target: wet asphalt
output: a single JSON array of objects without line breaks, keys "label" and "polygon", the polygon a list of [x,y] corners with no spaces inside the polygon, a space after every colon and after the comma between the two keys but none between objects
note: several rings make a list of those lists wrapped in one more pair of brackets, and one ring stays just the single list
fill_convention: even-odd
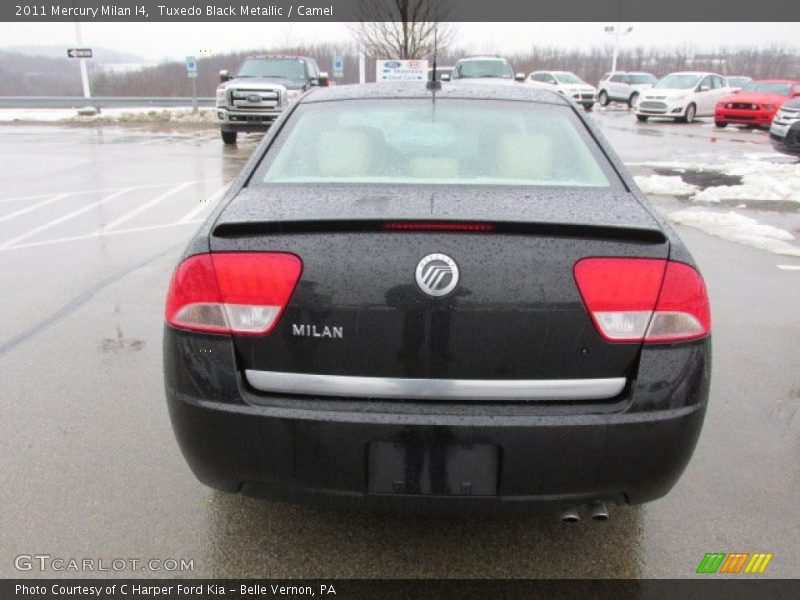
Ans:
[{"label": "wet asphalt", "polygon": [[[161,370],[162,306],[170,273],[185,243],[223,185],[236,174],[255,146],[256,136],[246,137],[237,148],[223,148],[214,130],[68,126],[0,125],[0,374],[0,507],[0,577],[91,576],[98,572],[17,571],[14,558],[21,554],[47,554],[56,559],[192,559],[193,571],[160,572],[127,569],[100,575],[227,577],[691,577],[706,552],[768,552],[775,555],[762,577],[799,577],[800,417],[800,269],[800,261],[718,239],[691,228],[678,228],[706,277],[714,312],[714,364],[710,406],[700,442],[682,479],[667,497],[642,507],[612,507],[610,521],[566,525],[549,515],[487,520],[364,514],[266,502],[214,492],[198,483],[186,467],[172,434],[163,397]],[[640,128],[625,110],[611,110],[594,115],[625,161],[668,160],[694,153],[768,151],[763,132],[713,130],[707,122],[682,126],[654,122]],[[657,198],[657,206],[670,210],[677,201]]]}]

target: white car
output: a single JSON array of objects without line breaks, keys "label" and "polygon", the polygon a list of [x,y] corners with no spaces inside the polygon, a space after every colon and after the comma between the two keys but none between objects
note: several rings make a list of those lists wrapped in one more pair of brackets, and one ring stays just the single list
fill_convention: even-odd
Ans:
[{"label": "white car", "polygon": [[546,84],[559,93],[571,99],[575,102],[582,105],[586,110],[591,110],[595,102],[596,88],[584,81],[574,73],[563,71],[536,71],[529,74],[528,81],[532,83]]},{"label": "white car", "polygon": [[644,72],[619,72],[606,73],[600,81],[597,87],[597,101],[602,106],[606,106],[612,101],[627,102],[632,109],[642,92],[651,88],[657,79],[654,75]]},{"label": "white car", "polygon": [[770,131],[771,137],[776,140],[782,141],[791,127],[800,121],[800,98],[796,98],[783,104],[776,114],[771,124]]},{"label": "white car", "polygon": [[475,56],[459,59],[454,65],[451,76],[451,81],[465,81],[483,83],[513,83],[517,81],[524,81],[524,74],[520,73],[515,74],[509,63],[503,57],[487,56]]},{"label": "white car", "polygon": [[731,90],[725,78],[718,74],[705,72],[677,72],[668,75],[657,81],[652,88],[642,93],[635,107],[635,112],[638,120],[643,122],[652,117],[663,117],[690,123],[694,121],[696,117],[713,116],[717,101],[723,96],[730,94]]}]

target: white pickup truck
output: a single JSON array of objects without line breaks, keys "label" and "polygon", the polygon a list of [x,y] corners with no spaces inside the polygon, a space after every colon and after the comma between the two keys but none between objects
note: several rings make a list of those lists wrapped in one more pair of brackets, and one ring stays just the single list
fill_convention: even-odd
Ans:
[{"label": "white pickup truck", "polygon": [[328,86],[328,74],[320,71],[316,61],[312,58],[300,56],[251,56],[244,61],[235,77],[224,71],[220,71],[220,83],[216,92],[216,112],[224,144],[236,144],[238,132],[266,131],[284,110],[290,101],[313,86]]}]

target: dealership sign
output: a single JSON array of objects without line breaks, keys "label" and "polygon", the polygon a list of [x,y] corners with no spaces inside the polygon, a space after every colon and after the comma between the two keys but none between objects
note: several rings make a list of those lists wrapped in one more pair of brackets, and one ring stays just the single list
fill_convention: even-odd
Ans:
[{"label": "dealership sign", "polygon": [[376,81],[381,82],[406,81],[427,81],[428,75],[428,60],[376,60]]}]

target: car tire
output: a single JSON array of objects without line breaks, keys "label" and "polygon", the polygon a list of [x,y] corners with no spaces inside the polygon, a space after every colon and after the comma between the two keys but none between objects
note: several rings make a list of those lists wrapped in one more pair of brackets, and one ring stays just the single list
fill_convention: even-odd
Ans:
[{"label": "car tire", "polygon": [[719,121],[715,121],[715,126],[718,128],[723,128],[727,127],[728,123],[726,122]]},{"label": "car tire", "polygon": [[597,99],[599,104],[604,107],[608,105],[609,103],[609,99],[606,91],[602,90],[599,94]]},{"label": "car tire", "polygon": [[687,106],[684,116],[677,119],[679,121],[683,123],[693,123],[695,119],[696,115],[696,106],[692,103]]},{"label": "car tire", "polygon": [[628,101],[629,106],[631,109],[634,108],[639,96],[639,92],[636,92],[632,93]]},{"label": "car tire", "polygon": [[647,115],[643,115],[637,114],[636,116],[638,121],[641,122],[647,122],[648,118],[648,116]]},{"label": "car tire", "polygon": [[225,145],[232,145],[236,144],[237,138],[237,133],[239,132],[233,131],[221,131],[221,136],[222,140]]}]

